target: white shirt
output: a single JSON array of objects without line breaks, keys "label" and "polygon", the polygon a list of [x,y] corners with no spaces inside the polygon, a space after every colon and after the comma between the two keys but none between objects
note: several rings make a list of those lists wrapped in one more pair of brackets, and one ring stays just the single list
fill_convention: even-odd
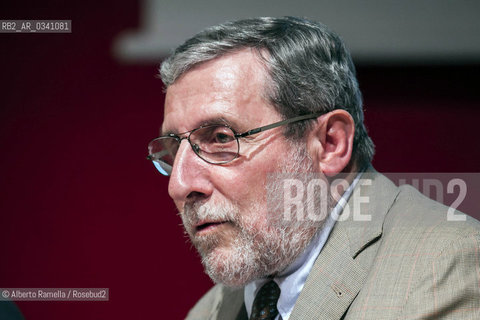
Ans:
[{"label": "white shirt", "polygon": [[[342,211],[355,187],[364,172],[360,172],[355,178],[331,212],[321,229],[312,240],[305,250],[285,271],[278,275],[273,279],[278,285],[281,291],[277,306],[279,313],[275,320],[288,320],[295,304],[303,288],[308,275],[310,272],[316,259],[324,246],[332,230],[336,220],[332,217],[338,217]],[[249,319],[251,314],[255,296],[258,291],[269,279],[260,279],[247,284],[244,289],[244,299]]]}]

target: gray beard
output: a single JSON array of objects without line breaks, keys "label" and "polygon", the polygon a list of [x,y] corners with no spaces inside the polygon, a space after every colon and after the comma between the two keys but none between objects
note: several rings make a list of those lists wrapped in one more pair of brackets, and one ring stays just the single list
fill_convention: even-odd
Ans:
[{"label": "gray beard", "polygon": [[[269,200],[268,212],[265,218],[263,214],[242,216],[238,205],[227,201],[220,203],[187,203],[180,214],[186,231],[201,257],[205,271],[215,283],[221,283],[230,287],[241,287],[254,280],[281,272],[289,266],[303,252],[317,232],[323,225],[323,221],[314,221],[310,219],[300,219],[294,214],[292,219],[286,220],[283,216],[283,194],[279,191],[282,181],[280,173],[277,181],[271,179],[266,187]],[[288,156],[281,168],[279,173],[313,172],[313,163],[302,145],[299,150]],[[195,238],[195,226],[197,222],[205,219],[227,221],[233,228],[199,238]],[[256,203],[252,205],[251,212],[265,213],[268,209]],[[229,239],[228,247],[222,247],[219,242],[223,239]],[[268,219],[260,231],[257,226],[259,221]],[[320,198],[314,200],[316,207],[320,207]],[[332,204],[328,201],[328,213]],[[304,207],[308,206],[305,199]]]}]

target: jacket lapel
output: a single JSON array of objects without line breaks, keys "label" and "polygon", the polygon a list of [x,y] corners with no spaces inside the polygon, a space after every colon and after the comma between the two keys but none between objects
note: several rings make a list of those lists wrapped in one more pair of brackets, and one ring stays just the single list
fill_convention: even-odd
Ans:
[{"label": "jacket lapel", "polygon": [[233,320],[247,320],[247,315],[244,303],[244,293],[243,289],[231,289],[224,286],[222,297],[223,297],[218,306],[218,312],[210,319]]},{"label": "jacket lapel", "polygon": [[[392,182],[371,168],[362,176],[340,218],[337,222],[310,273],[290,317],[291,320],[325,319],[338,320],[344,315],[362,287],[375,256],[378,245],[374,245],[381,236],[384,218],[398,194],[398,190]],[[358,221],[366,218],[365,214],[370,216],[370,221]]]}]

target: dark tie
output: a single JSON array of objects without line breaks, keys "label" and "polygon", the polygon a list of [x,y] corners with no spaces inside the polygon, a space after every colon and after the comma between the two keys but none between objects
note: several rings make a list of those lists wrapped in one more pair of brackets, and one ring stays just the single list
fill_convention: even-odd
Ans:
[{"label": "dark tie", "polygon": [[251,317],[250,316],[250,320],[273,320],[278,315],[277,302],[279,298],[280,294],[280,289],[276,283],[272,279],[265,284],[261,287],[254,300]]}]

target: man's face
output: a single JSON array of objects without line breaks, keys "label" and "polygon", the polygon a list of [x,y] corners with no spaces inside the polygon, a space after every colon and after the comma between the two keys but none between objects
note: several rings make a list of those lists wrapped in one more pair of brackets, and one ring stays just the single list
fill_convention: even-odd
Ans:
[{"label": "man's face", "polygon": [[[213,280],[231,286],[241,286],[254,279],[280,271],[290,264],[312,237],[317,227],[282,221],[281,213],[268,212],[266,177],[268,172],[303,169],[313,170],[304,147],[299,151],[283,137],[281,127],[240,139],[240,156],[228,164],[214,165],[205,162],[196,155],[186,140],[183,140],[178,150],[169,183],[169,194],[173,198],[182,218],[186,232],[201,255],[207,272]],[[166,98],[163,132],[183,133],[205,124],[228,124],[238,133],[282,120],[280,116],[264,98],[265,72],[257,57],[248,49],[201,64],[187,72],[168,88]]]}]

